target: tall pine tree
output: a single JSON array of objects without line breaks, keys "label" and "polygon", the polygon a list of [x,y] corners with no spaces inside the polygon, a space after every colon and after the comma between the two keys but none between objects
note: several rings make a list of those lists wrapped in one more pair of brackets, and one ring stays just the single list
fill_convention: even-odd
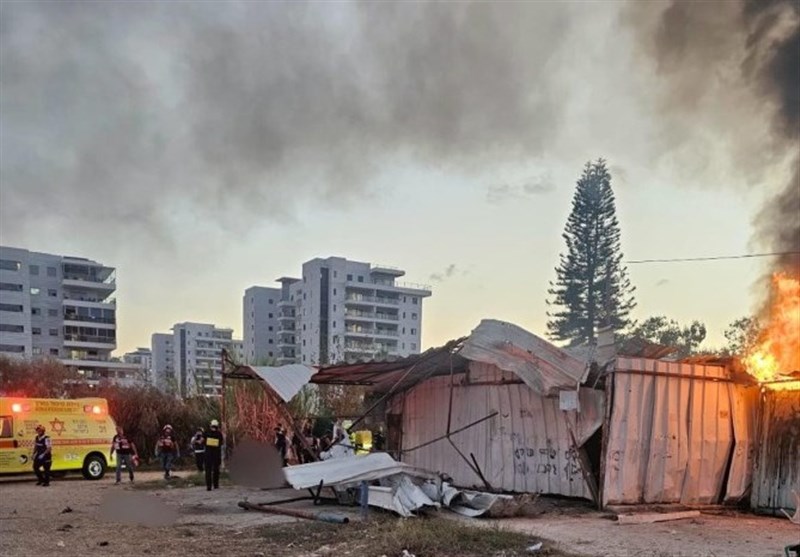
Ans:
[{"label": "tall pine tree", "polygon": [[578,182],[570,213],[563,236],[568,250],[560,255],[560,263],[556,269],[556,281],[550,283],[548,305],[555,309],[548,312],[548,332],[551,338],[574,345],[594,342],[598,328],[623,329],[629,322],[628,315],[635,306],[633,294],[635,288],[630,284],[626,268],[622,266],[622,254],[620,246],[620,231],[615,212],[615,200],[611,185],[611,177],[603,158],[594,163],[588,161]]}]

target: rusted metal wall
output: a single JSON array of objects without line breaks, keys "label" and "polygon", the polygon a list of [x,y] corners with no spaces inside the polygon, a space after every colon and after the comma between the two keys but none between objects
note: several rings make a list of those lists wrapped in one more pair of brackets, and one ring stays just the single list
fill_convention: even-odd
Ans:
[{"label": "rusted metal wall", "polygon": [[751,502],[753,508],[758,511],[779,514],[781,507],[793,514],[797,504],[792,494],[793,490],[800,495],[800,391],[774,391],[766,390],[762,396],[761,415],[759,433],[759,449],[756,454]]},{"label": "rusted metal wall", "polygon": [[[583,443],[601,426],[604,404],[604,392],[588,389],[580,389],[581,413],[559,411],[559,398],[543,398],[525,385],[513,374],[500,371],[494,365],[471,362],[469,375],[454,375],[450,432],[498,411],[498,415],[451,437],[452,441],[468,459],[473,454],[484,476],[493,488],[517,492],[534,492],[591,498],[569,435],[568,419],[579,444]],[[446,439],[415,450],[411,449],[447,433],[451,378],[447,376],[427,380],[392,401],[392,413],[402,413],[402,460],[412,465],[447,474],[460,486],[482,486],[482,481]]]},{"label": "rusted metal wall", "polygon": [[618,358],[613,379],[613,401],[605,438],[603,492],[603,504],[663,503],[706,504],[721,502],[724,497],[731,499],[743,496],[750,482],[748,459],[752,453],[752,395],[739,391],[744,388],[730,382],[727,370],[723,367],[686,364],[644,359]]}]

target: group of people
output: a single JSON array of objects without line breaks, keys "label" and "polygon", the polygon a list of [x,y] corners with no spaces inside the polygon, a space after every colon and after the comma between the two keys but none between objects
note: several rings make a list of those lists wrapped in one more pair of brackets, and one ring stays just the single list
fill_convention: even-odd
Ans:
[{"label": "group of people", "polygon": [[[189,446],[195,457],[195,464],[198,472],[205,473],[206,486],[208,491],[219,488],[220,467],[222,460],[224,437],[220,429],[219,420],[213,419],[209,425],[209,429],[199,428],[191,440]],[[171,425],[165,425],[156,444],[156,455],[161,463],[165,479],[170,479],[173,465],[175,460],[180,457],[180,448],[175,436]]]},{"label": "group of people", "polygon": [[[304,464],[326,458],[326,454],[333,448],[338,446],[343,454],[355,454],[356,449],[361,447],[353,444],[347,430],[339,419],[333,425],[331,433],[318,437],[314,434],[312,424],[306,423],[300,429],[300,435],[296,430],[290,435],[282,425],[275,426],[273,444],[280,456],[284,467],[292,463]],[[385,438],[381,430],[373,434],[371,449],[377,451],[385,451]]]}]

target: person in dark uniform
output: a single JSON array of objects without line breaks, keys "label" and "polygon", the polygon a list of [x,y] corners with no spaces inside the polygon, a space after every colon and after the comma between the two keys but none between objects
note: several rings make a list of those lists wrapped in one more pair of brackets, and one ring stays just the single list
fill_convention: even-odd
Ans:
[{"label": "person in dark uniform", "polygon": [[287,453],[288,445],[286,436],[284,431],[281,426],[274,427],[275,438],[274,445],[280,455],[283,467],[287,467]]},{"label": "person in dark uniform", "polygon": [[205,443],[204,430],[200,427],[192,438],[190,444],[194,454],[196,467],[198,472],[200,473],[204,472],[205,451]]},{"label": "person in dark uniform", "polygon": [[224,444],[224,438],[219,428],[219,422],[215,419],[210,421],[210,430],[205,433],[205,474],[207,491],[219,488],[219,482],[220,468],[222,457],[222,448]]},{"label": "person in dark uniform", "polygon": [[52,463],[52,446],[50,438],[46,435],[44,426],[40,424],[35,428],[37,434],[34,442],[33,463],[33,469],[38,480],[36,485],[45,486],[49,486],[50,478],[50,471]]}]

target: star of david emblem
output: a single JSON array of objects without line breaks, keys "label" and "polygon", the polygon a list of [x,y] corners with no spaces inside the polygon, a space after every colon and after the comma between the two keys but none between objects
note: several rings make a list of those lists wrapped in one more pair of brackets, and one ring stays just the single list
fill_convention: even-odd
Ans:
[{"label": "star of david emblem", "polygon": [[50,423],[52,432],[56,433],[60,436],[65,430],[65,422],[58,420],[58,418],[53,419],[55,420],[48,422]]}]

